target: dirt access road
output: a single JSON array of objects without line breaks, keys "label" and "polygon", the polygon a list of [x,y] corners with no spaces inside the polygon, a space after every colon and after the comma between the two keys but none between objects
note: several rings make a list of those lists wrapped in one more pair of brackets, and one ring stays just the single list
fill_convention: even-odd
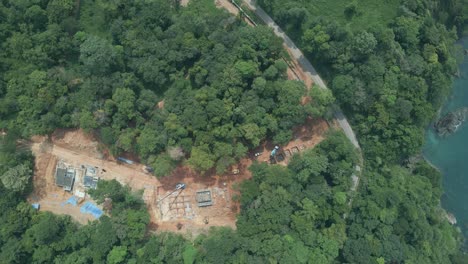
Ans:
[{"label": "dirt access road", "polygon": [[[266,25],[273,29],[274,34],[283,39],[284,45],[292,60],[290,63],[288,71],[288,76],[297,79],[302,80],[309,89],[313,83],[315,83],[322,89],[328,89],[328,88],[308,59],[304,55],[300,49],[295,44],[264,10],[255,3],[254,0],[242,0]],[[360,157],[360,166],[355,167],[357,173],[352,175],[353,184],[350,190],[354,191],[358,188],[360,180],[361,168],[363,161],[363,159],[360,146],[353,130],[342,111],[337,104],[332,107],[335,109],[334,114],[335,120],[342,129],[344,133],[351,143],[358,149]],[[234,13],[230,10],[237,7],[230,2],[233,0],[216,0],[216,2],[233,14],[237,14],[239,10]],[[253,24],[247,21],[249,25]],[[238,4],[241,0],[236,1]],[[292,71],[294,75],[290,74]]]},{"label": "dirt access road", "polygon": [[[55,169],[58,162],[63,162],[77,170],[77,175],[81,175],[80,169],[82,165],[95,167],[100,179],[107,180],[115,179],[122,184],[130,186],[133,191],[143,190],[142,197],[146,204],[150,217],[150,231],[172,231],[184,234],[196,235],[206,231],[213,226],[229,226],[235,230],[236,216],[240,209],[238,202],[233,201],[232,197],[239,194],[232,186],[240,181],[250,177],[250,172],[240,164],[241,173],[237,175],[226,175],[222,176],[212,175],[200,175],[183,166],[178,167],[171,176],[160,179],[144,172],[142,164],[135,163],[131,165],[117,163],[114,157],[103,154],[100,150],[99,143],[91,136],[86,134],[81,130],[58,130],[49,137],[41,136],[32,137],[31,142],[21,142],[29,145],[36,158],[34,175],[33,180],[34,188],[33,192],[28,199],[30,203],[39,203],[42,210],[60,214],[69,215],[79,223],[84,224],[95,219],[91,215],[82,213],[79,206],[67,204],[66,201],[71,198],[76,191],[81,189],[82,182],[76,178],[73,193],[67,192],[55,185]],[[213,205],[208,207],[197,207],[196,191],[209,189],[212,195]],[[177,182],[184,182],[187,188],[181,192],[171,194]],[[93,202],[87,194],[85,200]],[[167,195],[167,199],[161,199]]]},{"label": "dirt access road", "polygon": [[[262,8],[255,4],[253,0],[243,0],[256,15],[268,26],[273,29],[274,33],[279,37],[282,38],[287,49],[292,58],[307,76],[313,80],[313,82],[323,89],[328,89],[326,85],[312,65],[302,52],[295,44],[286,34],[274,21]],[[355,135],[355,134],[346,118],[337,105],[334,115],[345,134],[352,144],[358,149],[360,149],[360,147]]]},{"label": "dirt access road", "polygon": [[[212,173],[202,175],[185,166],[178,166],[171,175],[159,179],[142,171],[143,165],[136,163],[132,165],[117,163],[113,157],[102,152],[98,142],[91,136],[87,135],[81,130],[58,130],[49,137],[41,136],[35,136],[28,142],[35,157],[35,168],[33,180],[34,190],[28,199],[32,203],[37,203],[41,204],[41,210],[50,211],[57,214],[66,214],[82,224],[94,220],[91,215],[83,214],[79,207],[63,203],[74,195],[55,185],[55,170],[57,162],[63,162],[75,168],[79,168],[83,165],[96,167],[100,178],[106,180],[115,179],[121,183],[130,186],[133,191],[143,190],[142,198],[146,202],[151,221],[150,226],[150,231],[171,231],[189,235],[193,237],[208,230],[213,226],[227,226],[236,229],[236,217],[240,210],[239,201],[233,198],[240,195],[235,186],[245,179],[251,178],[251,174],[248,168],[254,160],[263,161],[268,161],[270,152],[274,146],[269,142],[265,142],[232,168],[239,172],[220,175]],[[320,119],[308,119],[305,124],[297,127],[293,130],[293,140],[282,148],[286,149],[301,151],[312,148],[323,140],[329,128],[327,123]],[[213,205],[206,207],[197,207],[196,194],[199,190],[211,190]],[[188,187],[181,192],[171,193],[177,182],[184,182]],[[82,183],[77,180],[73,192]],[[255,157],[256,152],[261,152],[261,156]],[[287,159],[279,163],[286,165]],[[87,195],[86,200],[93,201]]]}]

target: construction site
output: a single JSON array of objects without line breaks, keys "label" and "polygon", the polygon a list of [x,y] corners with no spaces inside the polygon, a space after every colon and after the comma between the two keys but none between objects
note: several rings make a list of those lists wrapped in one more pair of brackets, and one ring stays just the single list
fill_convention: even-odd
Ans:
[{"label": "construction site", "polygon": [[31,139],[30,146],[35,156],[35,173],[33,179],[34,189],[28,200],[37,209],[70,216],[79,223],[84,224],[97,219],[106,213],[102,205],[96,203],[87,193],[89,189],[96,188],[99,181],[115,179],[122,184],[130,186],[133,191],[143,190],[143,197],[151,217],[150,231],[170,231],[195,235],[204,232],[212,226],[228,226],[235,229],[236,217],[241,209],[237,198],[240,194],[235,187],[241,182],[252,177],[248,168],[254,161],[269,162],[285,165],[294,153],[313,147],[323,139],[329,127],[326,121],[309,119],[304,125],[294,129],[294,140],[277,151],[274,162],[271,161],[271,150],[275,147],[265,141],[259,148],[255,149],[224,175],[208,174],[200,175],[186,166],[178,166],[169,177],[158,178],[151,174],[148,167],[135,161],[119,157],[112,157],[93,137],[80,130],[58,130],[49,136],[36,136]]},{"label": "construction site", "polygon": [[[36,136],[31,139],[31,148],[35,156],[34,190],[28,200],[36,209],[69,215],[81,225],[97,219],[105,212],[102,205],[97,204],[86,192],[91,188],[96,188],[100,180],[116,180],[124,185],[128,185],[135,192],[143,190],[143,199],[147,206],[150,217],[150,232],[169,231],[195,235],[204,232],[213,226],[227,226],[236,229],[236,216],[240,212],[239,193],[236,186],[243,180],[251,178],[249,167],[254,161],[286,166],[293,155],[313,147],[322,141],[330,127],[338,127],[337,123],[329,123],[322,119],[307,118],[306,123],[293,129],[293,139],[286,145],[279,147],[266,141],[243,158],[224,175],[208,174],[200,175],[186,166],[181,165],[176,168],[171,175],[159,179],[151,173],[152,169],[138,162],[136,158],[114,157],[94,138],[80,130],[58,130],[48,137]],[[312,83],[310,76],[304,73],[297,60],[288,63],[288,79],[301,79],[310,90]],[[216,5],[234,14],[238,14],[238,7],[228,0],[215,0]],[[312,99],[304,97],[301,103],[305,104]],[[164,107],[164,100],[156,105],[160,108]],[[188,1],[181,2],[186,5]],[[253,26],[252,22],[246,21]]]},{"label": "construction site", "polygon": [[[242,177],[225,177],[225,181],[219,176],[205,177],[197,174],[185,167],[177,168],[173,175],[159,180],[149,172],[147,166],[125,159],[118,159],[107,155],[98,150],[98,142],[91,136],[87,135],[81,130],[70,131],[60,130],[48,137],[36,136],[32,138],[31,148],[35,156],[34,190],[28,199],[37,209],[56,213],[69,215],[79,223],[84,224],[97,219],[103,214],[102,205],[98,205],[87,193],[89,189],[97,187],[99,181],[115,179],[124,185],[129,185],[133,191],[143,190],[143,197],[151,217],[151,230],[197,233],[207,229],[211,226],[230,226],[235,228],[235,220],[239,207],[232,200],[233,191],[231,186]],[[175,189],[179,181],[184,183],[184,188]]]}]

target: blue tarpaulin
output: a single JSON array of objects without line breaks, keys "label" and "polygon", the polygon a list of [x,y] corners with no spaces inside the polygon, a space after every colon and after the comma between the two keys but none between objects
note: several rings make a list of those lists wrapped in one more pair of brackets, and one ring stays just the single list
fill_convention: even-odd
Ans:
[{"label": "blue tarpaulin", "polygon": [[67,204],[70,204],[74,206],[77,206],[77,201],[78,203],[77,197],[73,196],[69,198],[69,199],[62,203],[62,207],[63,206]]},{"label": "blue tarpaulin", "polygon": [[86,202],[80,209],[80,212],[83,213],[87,213],[91,214],[97,219],[103,214],[102,210],[97,207],[97,206],[90,202]]},{"label": "blue tarpaulin", "polygon": [[32,204],[32,207],[37,210],[41,209],[40,208],[40,204],[36,203]]}]

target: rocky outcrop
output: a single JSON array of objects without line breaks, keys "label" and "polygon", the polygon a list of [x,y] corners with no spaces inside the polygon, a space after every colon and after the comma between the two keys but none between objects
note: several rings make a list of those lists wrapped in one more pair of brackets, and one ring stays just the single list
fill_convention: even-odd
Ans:
[{"label": "rocky outcrop", "polygon": [[435,122],[434,127],[439,136],[446,136],[455,133],[460,125],[465,121],[467,113],[468,113],[468,107],[463,107],[451,112],[450,112]]},{"label": "rocky outcrop", "polygon": [[457,220],[455,216],[451,213],[444,210],[443,216],[444,216],[451,225],[453,225],[457,224]]}]

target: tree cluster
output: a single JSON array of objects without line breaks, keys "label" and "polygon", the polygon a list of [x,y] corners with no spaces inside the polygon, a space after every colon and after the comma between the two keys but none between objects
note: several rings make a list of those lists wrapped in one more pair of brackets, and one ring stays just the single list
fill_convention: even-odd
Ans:
[{"label": "tree cluster", "polygon": [[287,80],[281,40],[265,27],[251,28],[204,0],[195,1],[188,8],[178,9],[167,0],[147,1],[82,1],[79,17],[75,0],[60,1],[2,1],[0,5],[0,38],[2,45],[0,56],[0,128],[18,129],[23,137],[48,133],[59,127],[79,127],[90,133],[96,133],[115,155],[124,152],[135,153],[145,162],[154,167],[159,177],[167,175],[181,159],[173,159],[167,151],[174,148],[182,149],[189,165],[202,172],[214,167],[220,173],[267,137],[279,144],[287,142],[291,137],[291,128],[301,123],[308,114],[320,115],[312,107],[299,104],[306,90],[302,82]]},{"label": "tree cluster", "polygon": [[[0,0],[0,126],[2,130],[0,150],[0,263],[357,263],[462,263],[467,258],[458,251],[460,243],[458,235],[442,216],[439,204],[441,192],[440,174],[424,162],[410,170],[401,166],[400,161],[419,151],[422,141],[422,132],[447,94],[456,64],[451,46],[466,18],[458,1],[404,0],[391,24],[352,31],[326,17],[311,17],[307,9],[293,1],[258,1],[287,27],[296,29],[293,35],[307,55],[319,64],[339,102],[351,118],[363,148],[365,165],[358,194],[349,193],[358,158],[352,146],[341,133],[332,133],[315,148],[295,156],[287,167],[254,164],[251,168],[253,178],[240,184],[241,208],[236,230],[217,228],[190,241],[176,234],[148,234],[149,215],[139,193],[133,193],[115,181],[100,181],[97,190],[90,192],[94,199],[106,207],[107,215],[85,226],[79,226],[68,217],[35,211],[23,199],[29,190],[33,166],[32,156],[17,138],[49,133],[58,127],[79,127],[98,136],[114,153],[134,152],[154,168],[157,175],[167,174],[182,160],[202,172],[215,167],[220,173],[267,137],[281,144],[291,139],[291,127],[302,122],[307,115],[326,116],[326,105],[333,101],[331,94],[312,89],[312,105],[299,104],[306,91],[302,82],[287,81],[281,42],[265,27],[251,28],[220,10],[210,0],[192,0],[187,8],[180,7],[177,1],[140,1]],[[361,14],[356,1],[346,5],[344,16],[349,20]]]},{"label": "tree cluster", "polygon": [[2,227],[0,231],[0,258],[3,263],[191,263],[262,263],[269,260],[275,260],[285,263],[327,263],[336,258],[346,239],[346,222],[342,216],[348,211],[347,203],[349,199],[347,192],[350,186],[350,178],[357,160],[357,154],[344,135],[334,132],[316,148],[295,156],[288,167],[276,165],[256,164],[252,167],[253,179],[243,182],[241,188],[242,194],[241,201],[242,211],[239,217],[237,232],[224,228],[214,229],[190,242],[180,236],[169,234],[148,235],[147,230],[149,215],[139,193],[132,193],[129,188],[121,185],[116,181],[100,181],[97,189],[88,191],[93,199],[106,208],[106,215],[84,226],[79,226],[73,222],[69,216],[56,216],[47,212],[38,212],[22,199],[15,190],[10,190],[0,185],[1,196],[0,201]]},{"label": "tree cluster", "polygon": [[[439,173],[427,164],[421,163],[412,171],[402,166],[409,157],[420,152],[424,138],[424,132],[450,91],[452,77],[457,68],[456,51],[453,47],[458,33],[462,32],[466,23],[466,11],[463,15],[463,0],[445,1],[432,0],[416,1],[401,1],[395,17],[387,24],[383,22],[378,26],[351,28],[326,16],[312,16],[306,7],[297,12],[303,5],[302,1],[259,1],[291,34],[327,80],[337,100],[349,117],[363,149],[365,168],[359,194],[355,200],[347,222],[346,240],[337,259],[346,263],[460,263],[460,235],[448,224],[440,207],[441,187]],[[351,22],[360,11],[359,0],[347,4],[343,15],[344,21]]]}]

